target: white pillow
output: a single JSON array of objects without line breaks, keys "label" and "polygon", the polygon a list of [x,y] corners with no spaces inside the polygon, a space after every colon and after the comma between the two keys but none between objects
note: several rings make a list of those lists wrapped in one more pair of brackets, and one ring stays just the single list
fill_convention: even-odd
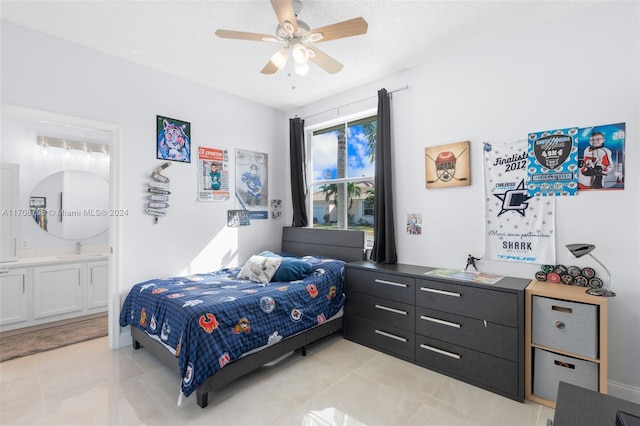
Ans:
[{"label": "white pillow", "polygon": [[244,265],[238,275],[239,278],[248,279],[254,282],[265,284],[269,283],[276,272],[282,261],[282,258],[276,257],[267,257],[254,255]]}]

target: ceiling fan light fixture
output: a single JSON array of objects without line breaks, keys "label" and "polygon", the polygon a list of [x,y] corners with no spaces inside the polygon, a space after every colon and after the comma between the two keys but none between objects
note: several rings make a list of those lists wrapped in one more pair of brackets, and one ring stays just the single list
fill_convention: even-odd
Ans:
[{"label": "ceiling fan light fixture", "polygon": [[280,70],[282,70],[286,64],[288,59],[288,47],[283,47],[274,54],[271,58],[271,62]]},{"label": "ceiling fan light fixture", "polygon": [[294,61],[298,64],[305,64],[308,60],[310,55],[308,49],[300,43],[296,43],[292,48],[292,54]]},{"label": "ceiling fan light fixture", "polygon": [[295,29],[294,25],[290,22],[289,21],[285,21],[283,22],[284,30],[290,35],[294,33]]},{"label": "ceiling fan light fixture", "polygon": [[300,63],[296,62],[295,61],[294,66],[295,73],[302,76],[306,75],[310,68],[308,62]]}]

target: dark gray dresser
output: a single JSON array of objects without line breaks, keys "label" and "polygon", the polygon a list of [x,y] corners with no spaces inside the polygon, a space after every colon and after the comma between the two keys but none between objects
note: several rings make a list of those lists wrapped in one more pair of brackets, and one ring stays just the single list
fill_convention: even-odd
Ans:
[{"label": "dark gray dresser", "polygon": [[505,277],[494,284],[485,284],[424,274],[435,268],[398,264],[390,265],[359,261],[346,264],[346,301],[344,335],[348,339],[416,364],[518,401],[524,401],[524,375],[525,289],[531,280]]}]

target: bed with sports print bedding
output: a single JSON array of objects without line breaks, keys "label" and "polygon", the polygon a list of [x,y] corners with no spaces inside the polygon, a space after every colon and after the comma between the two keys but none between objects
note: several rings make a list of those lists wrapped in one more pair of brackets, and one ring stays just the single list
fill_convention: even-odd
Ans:
[{"label": "bed with sports print bedding", "polygon": [[[344,303],[344,261],[320,256],[297,256],[264,252],[251,257],[242,267],[180,277],[154,279],[136,284],[125,299],[120,316],[120,325],[138,329],[162,345],[176,357],[182,382],[182,393],[188,396],[199,388],[212,375],[250,352],[273,345],[284,339],[324,323],[340,311]],[[207,404],[205,391],[204,404],[198,401],[201,408]]]}]

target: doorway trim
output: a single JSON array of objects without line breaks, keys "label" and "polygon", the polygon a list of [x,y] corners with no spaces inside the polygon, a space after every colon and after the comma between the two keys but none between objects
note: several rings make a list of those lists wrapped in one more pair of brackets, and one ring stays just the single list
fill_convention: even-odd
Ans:
[{"label": "doorway trim", "polygon": [[[7,113],[26,118],[51,122],[76,127],[83,127],[88,129],[109,132],[109,205],[110,209],[116,211],[120,209],[120,126],[116,124],[89,119],[75,116],[2,103],[2,110]],[[120,328],[119,324],[120,306],[120,301],[118,285],[120,281],[120,258],[119,251],[120,221],[122,217],[110,214],[109,221],[108,237],[109,253],[108,286],[108,342],[110,350],[120,347]]]}]

